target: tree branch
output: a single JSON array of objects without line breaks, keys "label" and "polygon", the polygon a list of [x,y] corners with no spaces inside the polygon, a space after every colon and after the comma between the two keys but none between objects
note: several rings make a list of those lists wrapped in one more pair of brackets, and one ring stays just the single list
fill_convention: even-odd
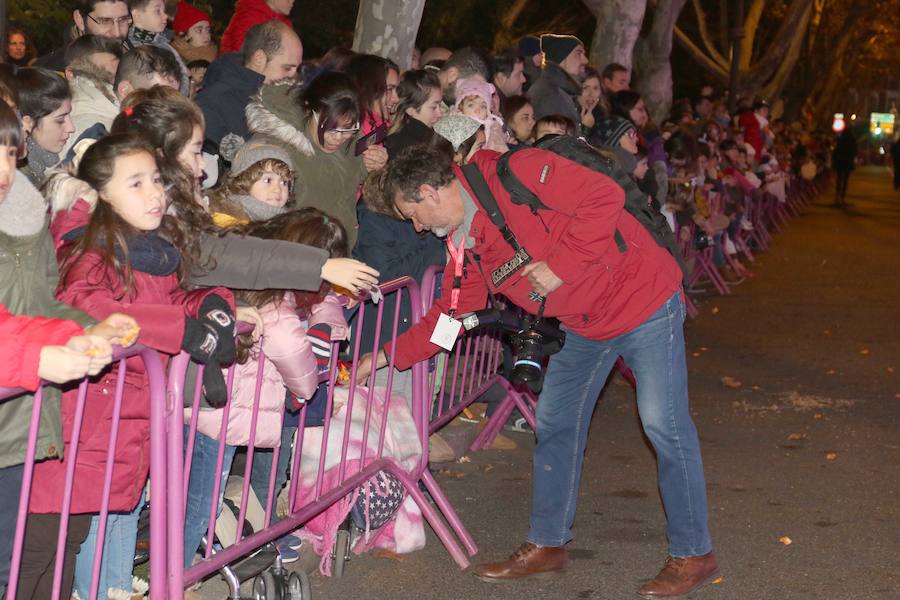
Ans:
[{"label": "tree branch", "polygon": [[754,0],[747,14],[743,24],[744,34],[741,44],[741,59],[739,68],[741,72],[745,72],[749,70],[752,62],[754,43],[761,16],[767,0]]},{"label": "tree branch", "polygon": [[694,44],[691,40],[679,27],[675,26],[673,29],[676,41],[686,50],[697,63],[721,82],[727,81],[728,77],[728,71],[715,61],[705,54],[705,52]]},{"label": "tree branch", "polygon": [[700,38],[710,58],[719,64],[722,68],[727,69],[729,65],[729,61],[718,51],[708,34],[706,14],[699,0],[693,0],[692,3],[697,19]]}]

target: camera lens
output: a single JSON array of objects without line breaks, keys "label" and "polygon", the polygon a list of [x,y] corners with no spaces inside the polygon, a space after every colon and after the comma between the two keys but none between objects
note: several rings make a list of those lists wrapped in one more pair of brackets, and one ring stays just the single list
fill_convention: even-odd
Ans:
[{"label": "camera lens", "polygon": [[518,341],[518,350],[516,359],[510,375],[513,383],[527,383],[540,381],[542,375],[543,347],[543,340],[539,333],[529,331],[521,336]]}]

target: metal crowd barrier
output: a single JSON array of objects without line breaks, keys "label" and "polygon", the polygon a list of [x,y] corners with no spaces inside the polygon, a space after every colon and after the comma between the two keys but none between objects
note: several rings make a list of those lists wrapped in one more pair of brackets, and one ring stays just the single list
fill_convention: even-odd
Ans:
[{"label": "metal crowd barrier", "polygon": [[[150,548],[150,586],[162,590],[165,585],[166,541],[166,502],[164,430],[165,378],[162,359],[156,351],[137,345],[127,349],[116,349],[111,368],[115,374],[116,388],[111,400],[113,404],[112,422],[105,468],[99,525],[94,553],[93,568],[89,595],[91,599],[97,597],[103,549],[105,538],[114,463],[114,451],[116,447],[128,360],[135,357],[141,360],[149,382],[150,422],[151,435],[150,448],[150,477],[160,483],[150,487],[150,503],[159,509],[152,512],[150,526],[155,545]],[[70,443],[63,454],[65,469],[64,490],[60,505],[60,523],[56,545],[56,555],[51,599],[56,600],[61,596],[64,555],[73,494],[76,490],[75,471],[79,440],[82,434],[85,406],[89,382],[86,378],[78,386],[74,420]],[[31,420],[27,435],[23,480],[19,495],[18,510],[6,597],[17,598],[29,502],[31,495],[36,450],[43,400],[44,383],[34,396]],[[6,402],[17,402],[26,391],[20,389],[0,388],[0,399]],[[6,536],[11,532],[0,532]]]},{"label": "metal crowd barrier", "polygon": [[[254,449],[263,359],[261,355],[258,376],[235,543],[216,549],[212,546],[221,479],[216,476],[203,558],[185,570],[183,553],[184,512],[190,469],[190,452],[184,453],[185,408],[190,408],[188,448],[194,443],[197,426],[200,393],[198,389],[185,389],[185,377],[190,359],[184,352],[173,360],[169,376],[166,412],[168,503],[167,596],[153,594],[153,598],[181,599],[182,590],[282,536],[299,528],[351,494],[380,471],[386,471],[398,479],[459,567],[465,569],[478,548],[448,500],[428,470],[429,396],[426,392],[425,363],[413,366],[411,412],[415,424],[419,456],[414,464],[403,464],[385,452],[386,430],[392,423],[388,407],[376,406],[377,397],[373,391],[375,370],[367,375],[368,388],[356,385],[358,358],[379,348],[361,348],[360,334],[365,324],[365,313],[360,306],[350,334],[351,366],[343,423],[332,417],[339,370],[339,343],[333,344],[329,372],[321,379],[327,383],[327,399],[318,457],[304,454],[304,436],[313,435],[306,427],[307,405],[301,408],[291,463],[288,498],[289,515],[273,524],[272,513],[275,508],[275,470],[279,448],[273,449],[272,470],[269,476],[264,528],[244,537],[241,526],[247,511],[251,466]],[[397,339],[401,295],[405,294],[412,307],[412,323],[420,320],[422,303],[418,285],[410,278],[404,277],[380,286],[383,297],[397,296],[390,339]],[[222,472],[229,407],[227,403],[222,412],[216,473]],[[302,491],[298,483],[300,472],[317,473],[314,489]],[[380,302],[375,313],[375,340],[380,339],[385,303]],[[390,398],[395,358],[392,352],[389,360],[386,398]],[[353,437],[351,423],[364,414],[361,440]],[[229,398],[234,376],[233,366],[227,376]],[[420,481],[435,502],[433,506],[419,488]],[[354,443],[363,449],[356,454],[348,450]]]}]

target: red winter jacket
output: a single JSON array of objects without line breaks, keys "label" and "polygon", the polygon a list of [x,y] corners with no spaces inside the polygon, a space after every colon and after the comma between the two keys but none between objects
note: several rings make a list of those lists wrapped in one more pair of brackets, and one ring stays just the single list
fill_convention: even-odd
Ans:
[{"label": "red winter jacket", "polygon": [[[196,317],[201,303],[210,294],[214,293],[226,299],[234,310],[233,295],[227,289],[213,288],[188,292],[180,287],[177,274],[158,276],[134,271],[134,283],[126,294],[116,272],[105,265],[98,253],[91,251],[80,256],[71,268],[66,271],[57,291],[57,299],[82,310],[99,320],[116,311],[135,317],[141,329],[139,343],[165,354],[179,353],[183,338],[186,316]],[[149,471],[149,385],[142,360],[136,357],[128,360],[109,507],[110,511],[129,511],[134,508],[143,490]],[[104,372],[88,389],[81,435],[78,445],[75,482],[71,511],[75,513],[99,512],[116,384],[116,371],[111,369]],[[35,466],[30,511],[34,513],[56,513],[60,511],[65,475],[65,462],[47,459]],[[69,454],[78,389],[63,394],[62,409],[64,456]],[[82,224],[86,203],[80,199],[71,211],[56,213],[51,229],[55,237],[73,229],[69,224]],[[68,244],[62,240],[56,256],[65,256]]]},{"label": "red winter jacket", "polygon": [[39,317],[15,316],[9,313],[5,306],[0,305],[0,374],[0,387],[19,387],[34,392],[39,384],[38,370],[41,349],[46,346],[65,345],[71,337],[83,334],[83,328],[73,321]]},{"label": "red winter jacket", "polygon": [[738,124],[743,130],[745,142],[749,144],[754,148],[755,153],[755,160],[759,161],[762,156],[762,153],[765,147],[765,141],[761,126],[753,111],[746,111],[738,118]]},{"label": "red winter jacket", "polygon": [[220,46],[220,55],[228,53],[240,52],[247,32],[253,26],[275,19],[280,20],[293,29],[293,23],[288,16],[276,12],[269,7],[264,0],[238,0],[232,17],[223,34]]},{"label": "red winter jacket", "polygon": [[[642,225],[624,210],[624,191],[609,178],[548,151],[531,149],[514,154],[509,164],[522,183],[535,193],[548,208],[533,215],[527,206],[513,204],[496,174],[497,152],[481,151],[474,157],[513,233],[535,262],[544,261],[564,283],[547,298],[545,316],[555,317],[576,334],[598,340],[609,339],[633,330],[648,318],[681,287],[682,272],[668,251],[659,246]],[[513,251],[480,207],[473,218],[469,234],[474,240],[474,247],[466,251],[469,262],[462,280],[458,314],[485,308],[488,285],[472,257],[478,254],[485,277],[513,257]],[[454,273],[450,266],[444,271],[443,294],[419,323],[397,339],[396,358],[398,368],[403,369],[438,352],[440,348],[429,341],[438,317],[449,310]],[[539,303],[528,298],[533,286],[518,271],[494,289],[531,313],[538,311]],[[614,232],[618,229],[628,246],[627,252],[621,253],[614,240]],[[457,179],[464,183],[461,171],[455,167]],[[465,186],[474,201],[478,198]]]}]

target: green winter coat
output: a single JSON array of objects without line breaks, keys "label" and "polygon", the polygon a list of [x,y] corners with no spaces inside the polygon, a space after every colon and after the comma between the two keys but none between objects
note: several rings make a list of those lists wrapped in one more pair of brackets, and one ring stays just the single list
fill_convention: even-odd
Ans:
[{"label": "green winter coat", "polygon": [[306,132],[305,116],[299,102],[299,87],[283,83],[276,83],[263,86],[258,94],[252,98],[246,109],[248,127],[252,134],[266,136],[290,152],[295,174],[294,189],[294,208],[314,207],[339,220],[347,230],[349,247],[353,249],[357,236],[357,224],[356,208],[359,186],[365,180],[367,173],[361,157],[354,155],[355,138],[349,141],[346,148],[330,154],[323,151],[315,140],[310,140]]},{"label": "green winter coat", "polygon": [[[47,207],[41,195],[25,176],[19,172],[6,199],[0,202],[0,301],[12,314],[69,319],[86,326],[95,322],[84,313],[55,300],[54,294],[59,278],[58,268],[51,237],[47,228]],[[30,393],[0,403],[0,468],[23,464],[34,399]],[[37,459],[61,457],[63,449],[59,389],[48,385],[44,390],[36,455]]]}]

